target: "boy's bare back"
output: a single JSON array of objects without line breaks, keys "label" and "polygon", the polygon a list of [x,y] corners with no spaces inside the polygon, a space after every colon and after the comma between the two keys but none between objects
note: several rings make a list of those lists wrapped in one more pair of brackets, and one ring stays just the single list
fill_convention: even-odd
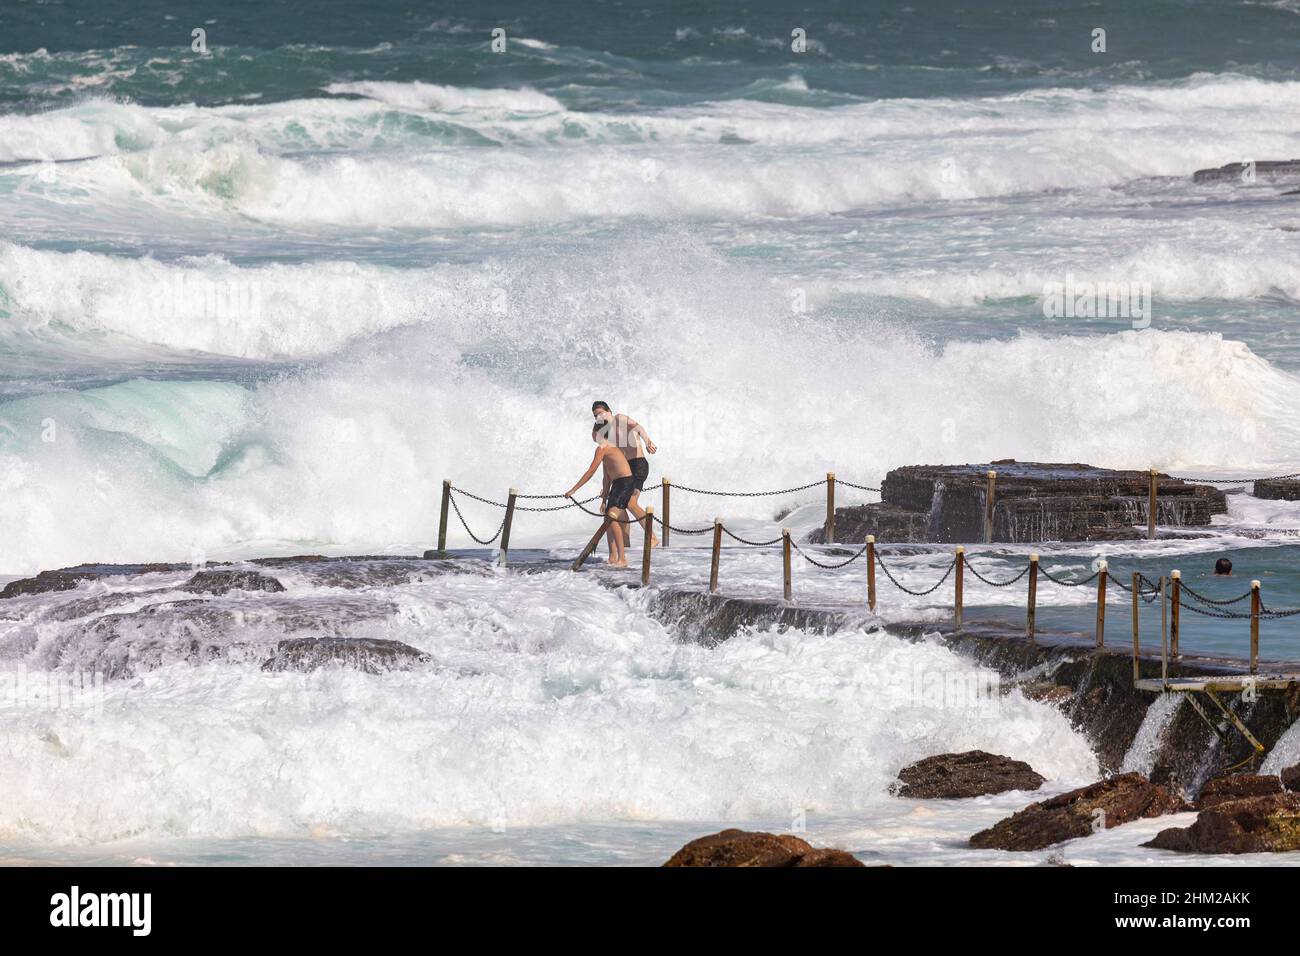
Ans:
[{"label": "boy's bare back", "polygon": [[597,455],[601,458],[605,477],[611,481],[618,478],[629,477],[632,473],[630,465],[624,453],[617,447],[612,444],[602,444],[598,450]]}]

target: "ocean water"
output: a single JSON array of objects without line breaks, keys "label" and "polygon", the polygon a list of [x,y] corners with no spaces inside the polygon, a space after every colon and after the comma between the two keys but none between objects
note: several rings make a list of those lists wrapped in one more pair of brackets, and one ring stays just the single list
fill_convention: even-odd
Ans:
[{"label": "ocean water", "polygon": [[[798,12],[779,4],[498,5],[493,15],[415,4],[170,4],[163,13],[116,1],[6,6],[0,26],[0,576],[83,563],[186,562],[287,554],[416,554],[434,543],[442,479],[489,497],[562,492],[589,461],[589,402],[602,397],[646,423],[659,446],[651,476],[705,489],[756,490],[804,485],[828,472],[872,486],[894,465],[1020,458],[1237,478],[1300,471],[1300,211],[1279,181],[1192,183],[1197,168],[1300,156],[1300,6],[1287,2],[923,3],[882,12],[845,1]],[[686,839],[728,823],[776,827],[803,808],[811,837],[894,862],[996,862],[962,848],[962,836],[1015,807],[1017,798],[923,808],[887,796],[893,772],[924,753],[978,746],[1030,760],[1058,790],[1094,779],[1091,751],[1049,707],[1011,697],[1005,719],[978,724],[910,701],[908,672],[972,667],[936,647],[857,635],[744,633],[716,649],[688,645],[624,593],[558,573],[499,573],[351,589],[286,580],[321,633],[397,638],[434,655],[439,668],[402,674],[270,674],[233,662],[168,665],[112,687],[102,714],[2,707],[0,842],[8,859],[652,863]],[[1224,551],[1274,606],[1300,606],[1300,506],[1239,493],[1205,538],[1039,550],[1060,568],[1181,569],[1193,581]],[[12,668],[55,669],[102,637],[96,613],[58,619],[66,595],[13,603],[0,614],[0,653]],[[817,523],[819,489],[771,498],[673,497],[674,524],[706,527],[716,515],[755,537]],[[1151,294],[1142,317],[1046,316],[1048,284],[1129,283]],[[592,529],[584,514],[522,513],[511,542],[542,554],[569,556]],[[723,590],[771,597],[781,581],[773,554],[729,554]],[[282,635],[301,611],[252,595],[246,623],[221,637]],[[1086,631],[1089,595],[1040,589],[1041,624]],[[801,600],[860,605],[861,581],[798,569]],[[1185,648],[1241,653],[1241,622],[1185,621]],[[660,564],[661,585],[699,586],[707,561],[682,538]],[[1094,862],[1148,863],[1137,826],[1097,837]],[[966,582],[974,619],[1018,621],[1018,598]],[[941,620],[948,595],[891,597],[883,617]],[[1300,657],[1300,641],[1285,622],[1265,623],[1265,656]],[[928,585],[945,555],[899,555],[905,582]],[[1025,548],[977,552],[984,571],[1012,569]],[[159,578],[133,609],[177,600],[176,581]],[[463,516],[484,537],[500,511],[468,500]],[[474,543],[453,523],[452,547]]]}]

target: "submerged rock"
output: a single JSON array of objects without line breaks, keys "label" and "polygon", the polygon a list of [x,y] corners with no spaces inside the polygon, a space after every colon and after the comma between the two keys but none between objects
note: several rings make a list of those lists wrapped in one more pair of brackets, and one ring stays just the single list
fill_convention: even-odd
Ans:
[{"label": "submerged rock", "polygon": [[276,592],[282,592],[286,589],[276,578],[254,571],[228,570],[204,570],[194,574],[180,589],[188,592],[221,595],[233,590]]},{"label": "submerged rock", "polygon": [[296,638],[279,642],[273,655],[262,666],[263,671],[306,671],[333,664],[347,666],[372,674],[395,670],[403,670],[428,662],[431,658],[416,649],[399,641],[363,638]]},{"label": "submerged rock", "polygon": [[1216,854],[1223,853],[1286,852],[1300,849],[1300,793],[1286,792],[1226,801],[1202,810],[1193,824],[1186,828],[1171,828],[1163,830],[1142,846],[1179,852]]},{"label": "submerged rock", "polygon": [[1190,808],[1181,798],[1137,773],[1130,773],[1117,776],[1031,805],[970,838],[970,845],[977,848],[1022,851],[1039,850],[1070,839],[1086,836],[1100,829],[1109,829],[1138,819],[1185,811]]},{"label": "submerged rock", "polygon": [[1209,780],[1203,788],[1195,804],[1197,810],[1204,810],[1234,800],[1281,793],[1284,789],[1281,779],[1277,776],[1246,774],[1236,774]]},{"label": "submerged rock", "polygon": [[936,798],[953,799],[995,794],[1013,790],[1037,790],[1045,779],[1024,762],[978,750],[955,754],[942,754],[919,760],[900,771],[892,792],[899,796],[911,798]]},{"label": "submerged rock", "polygon": [[[889,471],[881,485],[881,503],[836,509],[836,541],[857,543],[874,534],[880,542],[975,542],[984,541],[988,470],[997,471],[991,533],[994,542],[1083,541],[1141,538],[1147,515],[1150,472],[1106,469],[1079,463],[1029,463],[1006,460],[986,464],[904,466]],[[1157,476],[1157,521],[1161,526],[1208,526],[1213,515],[1227,512],[1224,493],[1208,485],[1194,484],[1164,474]],[[809,540],[824,541],[824,529],[815,529]]]},{"label": "submerged rock", "polygon": [[665,863],[664,867],[860,867],[865,865],[843,850],[814,848],[805,841],[795,836],[727,829],[719,833],[700,838],[685,845]]},{"label": "submerged rock", "polygon": [[1285,790],[1292,791],[1300,791],[1300,764],[1282,770],[1279,775],[1281,783]]}]

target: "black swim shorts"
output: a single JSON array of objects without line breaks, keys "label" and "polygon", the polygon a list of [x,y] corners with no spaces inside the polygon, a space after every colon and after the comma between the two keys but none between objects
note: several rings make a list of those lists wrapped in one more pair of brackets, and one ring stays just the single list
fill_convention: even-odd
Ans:
[{"label": "black swim shorts", "polygon": [[645,482],[648,478],[649,466],[647,459],[643,456],[629,459],[629,464],[631,469],[635,487],[639,491],[644,490]]},{"label": "black swim shorts", "polygon": [[606,507],[623,509],[627,507],[634,489],[634,476],[624,476],[612,480],[609,490]]}]

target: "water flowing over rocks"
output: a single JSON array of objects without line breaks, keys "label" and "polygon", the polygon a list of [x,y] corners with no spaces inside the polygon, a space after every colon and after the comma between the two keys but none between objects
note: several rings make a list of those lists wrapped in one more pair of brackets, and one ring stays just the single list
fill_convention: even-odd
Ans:
[{"label": "water flowing over rocks", "polygon": [[276,578],[253,571],[233,570],[222,570],[212,571],[204,570],[196,573],[180,589],[188,592],[219,595],[235,590],[275,592],[282,592],[286,589]]},{"label": "water flowing over rocks", "polygon": [[1164,829],[1142,846],[1185,853],[1230,854],[1269,852],[1283,852],[1300,850],[1300,793],[1284,792],[1226,801],[1200,811],[1195,822],[1190,827]]},{"label": "water flowing over rocks", "polygon": [[902,769],[893,788],[895,794],[902,797],[955,799],[995,794],[1013,790],[1037,790],[1045,779],[1024,762],[978,750],[957,754],[942,754],[922,759]]},{"label": "water flowing over rocks", "polygon": [[263,671],[306,671],[333,664],[351,667],[366,673],[375,674],[393,670],[404,670],[430,661],[430,657],[400,641],[362,638],[299,638],[279,642],[272,657],[261,666]]},{"label": "water flowing over rocks", "polygon": [[664,867],[860,867],[865,865],[844,850],[814,848],[804,840],[791,835],[729,829],[692,841],[681,848],[665,863]]},{"label": "water flowing over rocks", "polygon": [[[1279,161],[1255,161],[1253,164],[1255,177],[1268,180],[1286,180],[1300,177],[1300,159]],[[1241,162],[1233,162],[1220,167],[1196,170],[1193,175],[1193,181],[1198,184],[1217,182],[1240,182],[1247,166]]]},{"label": "water flowing over rocks", "polygon": [[1135,772],[1117,776],[1031,805],[970,838],[971,847],[1017,851],[1039,850],[1070,839],[1087,836],[1099,829],[1109,829],[1135,820],[1188,810],[1188,805],[1181,798]]},{"label": "water flowing over rocks", "polygon": [[[987,471],[996,470],[992,527],[994,542],[1081,541],[1136,539],[1143,535],[1147,515],[1150,473],[1145,471],[1119,471],[1082,464],[1029,463],[1006,460],[986,464],[904,466],[888,472],[881,486],[881,502],[836,509],[836,540],[857,543],[874,534],[881,543],[919,542],[966,543],[984,541],[987,503]],[[1208,526],[1213,515],[1227,513],[1224,493],[1210,486],[1190,483],[1162,474],[1157,476],[1157,522],[1163,526],[1194,527]],[[814,542],[824,541],[824,529],[818,528],[808,538]]]}]

